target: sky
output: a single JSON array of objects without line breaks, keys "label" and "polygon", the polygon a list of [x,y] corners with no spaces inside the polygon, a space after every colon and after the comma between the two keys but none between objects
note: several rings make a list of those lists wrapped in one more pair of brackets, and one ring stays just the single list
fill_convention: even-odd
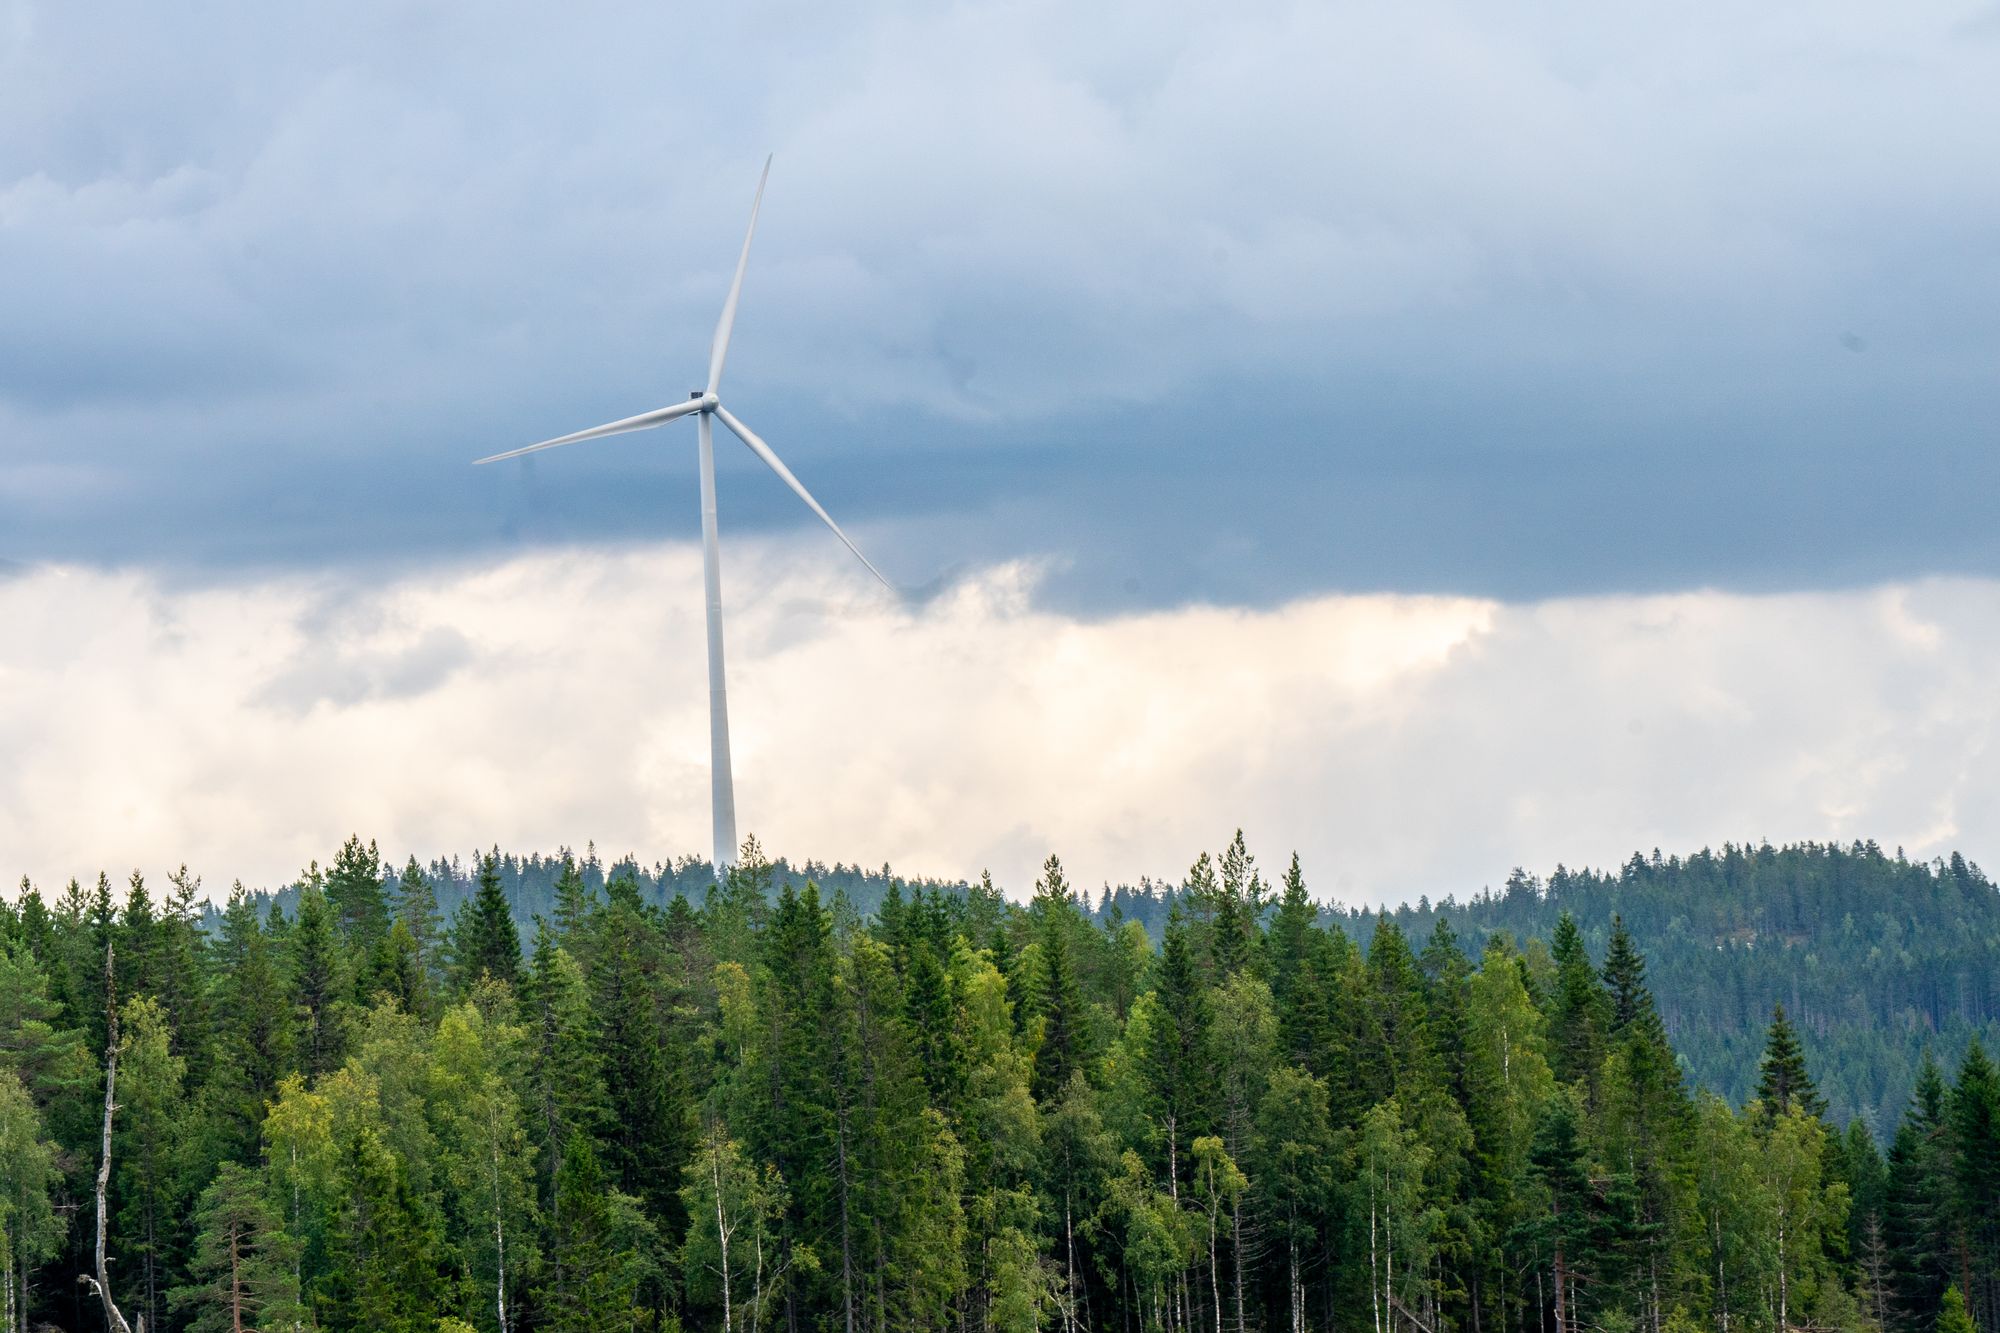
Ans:
[{"label": "sky", "polygon": [[75,6],[0,0],[0,741],[0,865],[48,881],[135,866],[278,884],[357,829],[396,853],[585,843],[655,859],[704,850],[707,823],[692,427],[684,425],[474,470],[474,457],[681,399],[698,382],[761,164],[775,155],[725,393],[906,594],[882,595],[757,461],[725,445],[721,482],[741,822],[779,852],[1026,885],[1053,849],[1089,884],[1177,874],[1240,824],[1269,864],[1298,848],[1316,890],[1354,902],[1474,889],[1507,873],[1757,837],[1871,838],[1924,855],[1994,847],[1978,664],[2000,627],[2000,540],[1988,498],[2000,482],[1999,4],[1279,5],[452,6],[382,1],[313,14],[237,4]]}]

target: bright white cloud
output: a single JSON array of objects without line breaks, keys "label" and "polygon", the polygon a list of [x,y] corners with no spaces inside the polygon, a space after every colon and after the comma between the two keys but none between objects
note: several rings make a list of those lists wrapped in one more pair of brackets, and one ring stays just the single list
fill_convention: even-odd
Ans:
[{"label": "bright white cloud", "polygon": [[[1961,846],[1977,858],[2000,834],[1990,661],[2000,642],[2000,583],[1957,581],[1841,593],[1754,597],[1709,593],[1527,604],[1420,597],[1324,597],[1257,612],[1204,607],[1080,622],[1035,607],[1031,568],[987,568],[919,609],[893,606],[818,556],[745,542],[729,552],[733,718],[743,823],[776,851],[955,877],[987,867],[1017,892],[1052,848],[1083,883],[1177,873],[1240,823],[1268,866],[1298,848],[1315,890],[1355,901],[1478,888],[1514,866],[1615,862],[1635,848],[1682,850],[1727,839],[1873,838],[1919,855]],[[40,566],[0,581],[0,861],[45,883],[138,866],[157,876],[184,860],[210,882],[278,883],[358,829],[394,853],[597,844],[652,859],[706,849],[706,740],[697,557],[687,547],[558,552],[366,585],[302,579],[180,590],[143,575]]]}]

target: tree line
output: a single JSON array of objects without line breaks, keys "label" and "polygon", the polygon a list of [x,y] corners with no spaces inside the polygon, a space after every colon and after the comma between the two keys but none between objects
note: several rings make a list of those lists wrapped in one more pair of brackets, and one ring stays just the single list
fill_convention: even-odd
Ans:
[{"label": "tree line", "polygon": [[[1916,1085],[1926,1053],[1954,1066],[1975,1035],[1992,1051],[2000,1040],[2000,892],[1977,866],[1957,853],[1923,862],[1860,840],[1851,843],[1729,844],[1684,856],[1636,853],[1613,871],[1557,867],[1544,877],[1517,868],[1497,887],[1389,908],[1322,906],[1318,924],[1341,929],[1365,949],[1385,911],[1409,939],[1425,939],[1443,916],[1476,956],[1488,935],[1504,931],[1517,941],[1549,938],[1561,913],[1571,914],[1594,955],[1603,955],[1617,916],[1645,946],[1662,1020],[1693,1081],[1739,1103],[1754,1092],[1771,1006],[1781,1002],[1797,1027],[1836,1123],[1863,1115],[1878,1135],[1891,1134]],[[957,896],[972,892],[969,882],[899,880],[890,869],[779,860],[770,865],[772,885],[816,883],[828,907],[874,917],[892,885]],[[663,907],[676,895],[700,905],[715,877],[708,861],[690,857],[648,866],[628,857],[606,863],[589,849],[569,862],[595,892],[617,877],[631,880],[643,901]],[[1181,881],[1140,880],[1087,894],[1091,922],[1139,921],[1158,944],[1185,891]],[[533,917],[551,912],[565,857],[496,851],[496,868],[516,921],[531,933]],[[421,867],[447,914],[476,893],[481,856],[437,858]],[[256,897],[291,911],[302,885]]]},{"label": "tree line", "polygon": [[1358,940],[1312,902],[1297,858],[1271,883],[1238,837],[1189,869],[1156,933],[1111,902],[1093,911],[1052,856],[1025,904],[992,888],[886,885],[871,911],[779,878],[755,846],[708,892],[649,900],[635,875],[593,876],[563,857],[524,944],[493,853],[449,914],[426,867],[392,868],[356,837],[277,905],[237,888],[215,914],[186,870],[157,895],[141,876],[0,905],[0,1329],[525,1331],[1114,1330],[1202,1333],[1329,1329],[1390,1333],[1754,1333],[1828,1329],[2000,1333],[2000,1075],[1976,1038],[1948,1070],[1927,1057],[1886,1143],[1860,1117],[1835,1125],[1797,1029],[1781,1007],[1769,1016],[1754,1094],[1738,1104],[1700,1087],[1674,1049],[1635,934],[1615,918],[1600,947],[1563,911],[1543,938],[1492,929],[1470,948],[1441,915],[1420,936],[1386,913]]}]

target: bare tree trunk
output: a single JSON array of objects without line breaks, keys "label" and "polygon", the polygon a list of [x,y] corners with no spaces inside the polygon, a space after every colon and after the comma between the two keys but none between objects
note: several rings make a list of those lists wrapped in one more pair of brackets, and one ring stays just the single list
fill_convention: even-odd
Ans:
[{"label": "bare tree trunk", "polygon": [[232,1333],[244,1333],[242,1290],[239,1261],[239,1246],[240,1238],[237,1226],[232,1220],[229,1233],[230,1282],[231,1317]]},{"label": "bare tree trunk", "polygon": [[1236,1333],[1247,1333],[1244,1305],[1244,1256],[1241,1195],[1232,1204],[1232,1237],[1236,1314]]},{"label": "bare tree trunk", "polygon": [[1369,1242],[1370,1274],[1370,1286],[1374,1333],[1383,1333],[1382,1303],[1381,1299],[1382,1289],[1379,1279],[1380,1267],[1377,1251],[1377,1212],[1372,1173],[1370,1179]]},{"label": "bare tree trunk", "polygon": [[731,1297],[729,1251],[730,1229],[727,1223],[724,1206],[724,1185],[720,1174],[721,1156],[720,1131],[711,1127],[709,1151],[712,1181],[715,1197],[722,1293],[725,1307],[725,1333],[733,1333],[733,1309]]},{"label": "bare tree trunk", "polygon": [[1717,1276],[1717,1307],[1719,1315],[1720,1333],[1729,1333],[1729,1311],[1723,1236],[1718,1211],[1712,1209],[1711,1217]]},{"label": "bare tree trunk", "polygon": [[[110,1291],[106,1252],[106,1199],[110,1173],[117,1056],[120,1041],[117,1017],[113,945],[107,938],[105,972],[107,1003],[107,1040],[105,1096],[102,1126],[100,1163],[95,1188],[96,1219],[94,1249],[95,1275],[81,1274],[81,1280],[94,1288],[103,1306],[107,1325],[113,1333],[134,1333],[118,1308]],[[142,1315],[137,1333],[145,1333],[145,1321]]]},{"label": "bare tree trunk", "polygon": [[1788,1318],[1788,1281],[1786,1247],[1786,1227],[1781,1223],[1777,1230],[1779,1300],[1778,1305],[1778,1333],[1786,1333],[1789,1327]]},{"label": "bare tree trunk", "polygon": [[842,1285],[846,1333],[855,1333],[855,1313],[853,1289],[853,1258],[849,1206],[850,1185],[847,1155],[847,1114],[844,1098],[837,1117],[837,1159],[839,1172]]},{"label": "bare tree trunk", "polygon": [[1223,1323],[1223,1310],[1219,1290],[1219,1268],[1216,1253],[1218,1246],[1216,1207],[1211,1203],[1209,1214],[1209,1262],[1211,1282],[1211,1298],[1213,1306],[1213,1321],[1215,1333],[1222,1333]]},{"label": "bare tree trunk", "polygon": [[1065,1250],[1065,1273],[1066,1299],[1062,1308],[1064,1326],[1066,1333],[1076,1327],[1074,1308],[1076,1296],[1076,1276],[1074,1234],[1071,1191],[1065,1186],[1064,1197]]},{"label": "bare tree trunk", "polygon": [[1562,1244],[1559,1239],[1555,1244],[1553,1264],[1553,1277],[1555,1296],[1555,1313],[1557,1333],[1569,1333],[1568,1314],[1566,1300],[1566,1290],[1568,1278]]},{"label": "bare tree trunk", "polygon": [[496,1247],[496,1304],[499,1333],[510,1333],[505,1295],[506,1281],[506,1267],[503,1212],[504,1206],[499,1168],[497,1127],[490,1126],[495,1136],[491,1145],[491,1181],[494,1194],[495,1215],[494,1224]]}]

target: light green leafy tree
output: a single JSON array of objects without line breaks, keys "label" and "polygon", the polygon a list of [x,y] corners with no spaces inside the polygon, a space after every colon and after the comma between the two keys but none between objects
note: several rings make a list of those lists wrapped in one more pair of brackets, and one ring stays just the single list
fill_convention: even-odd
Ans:
[{"label": "light green leafy tree", "polygon": [[433,1040],[429,1076],[429,1102],[453,1221],[452,1238],[463,1266],[489,1294],[483,1305],[491,1312],[499,1333],[510,1333],[515,1290],[534,1265],[533,1160],[522,1107],[507,1075],[520,1064],[525,1035],[514,1025],[488,1018],[476,1004],[464,1003],[445,1011]]},{"label": "light green leafy tree", "polygon": [[44,1136],[39,1116],[26,1090],[12,1070],[0,1068],[0,1286],[1,1327],[9,1333],[26,1328],[30,1273],[56,1252],[65,1230],[62,1216],[52,1207],[52,1191],[59,1181],[56,1146]]}]

